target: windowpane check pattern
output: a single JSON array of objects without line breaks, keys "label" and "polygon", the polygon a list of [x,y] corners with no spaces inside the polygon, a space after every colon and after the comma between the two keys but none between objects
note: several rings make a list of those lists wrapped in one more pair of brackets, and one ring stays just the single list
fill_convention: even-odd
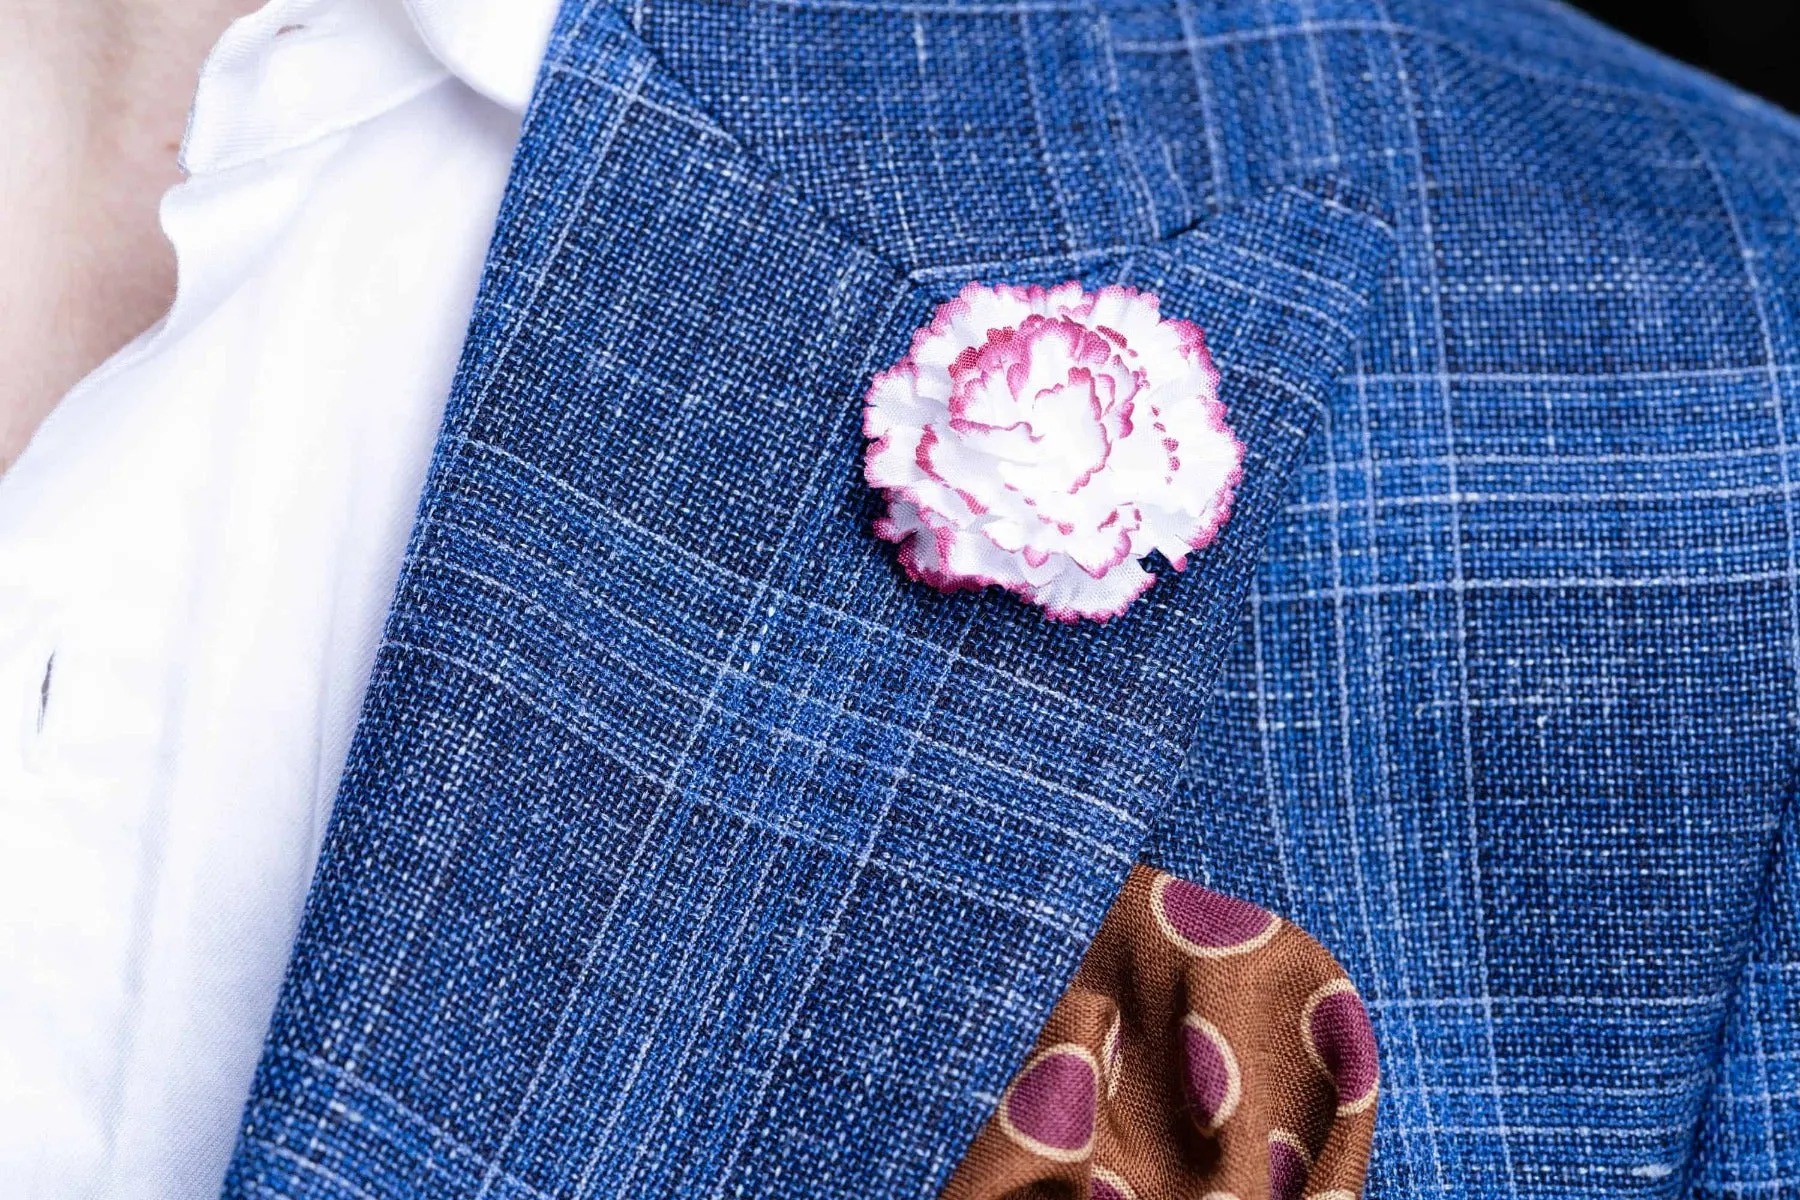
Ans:
[{"label": "windowpane check pattern", "polygon": [[[226,1191],[234,1197],[933,1196],[996,1104],[1134,861],[1273,909],[1324,943],[1367,999],[1383,1063],[1370,1195],[1758,1197],[1800,1194],[1800,1046],[1790,834],[1800,637],[1794,480],[1800,468],[1799,126],[1543,0],[586,0],[565,9],[534,101],[394,614]],[[1132,282],[1206,328],[1249,459],[1241,506],[1220,543],[1107,627],[1054,628],[1003,596],[941,597],[906,584],[867,527],[874,505],[858,482],[860,390],[963,282]]]}]

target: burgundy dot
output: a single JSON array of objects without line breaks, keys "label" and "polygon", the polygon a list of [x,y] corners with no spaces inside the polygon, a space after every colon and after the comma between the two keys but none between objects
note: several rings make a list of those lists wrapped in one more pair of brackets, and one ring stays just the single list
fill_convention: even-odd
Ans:
[{"label": "burgundy dot", "polygon": [[1182,1031],[1184,1052],[1184,1080],[1188,1103],[1202,1127],[1210,1131],[1224,1123],[1236,1109],[1241,1093],[1241,1082],[1238,1065],[1228,1044],[1217,1028],[1196,1014],[1189,1013],[1184,1019]]},{"label": "burgundy dot", "polygon": [[1339,1114],[1359,1113],[1374,1101],[1379,1081],[1377,1050],[1373,1030],[1363,1003],[1348,980],[1337,979],[1321,987],[1307,1001],[1302,1014],[1302,1033],[1310,1057],[1333,1082],[1337,1090]]},{"label": "burgundy dot", "polygon": [[1299,1200],[1310,1172],[1310,1160],[1299,1137],[1287,1131],[1278,1129],[1271,1132],[1268,1139],[1270,1200]]},{"label": "burgundy dot", "polygon": [[1152,907],[1160,929],[1185,952],[1204,957],[1220,957],[1247,952],[1266,944],[1279,926],[1279,918],[1257,906],[1172,877],[1160,876],[1153,886]]},{"label": "burgundy dot", "polygon": [[1071,1043],[1055,1046],[1033,1058],[1011,1085],[1000,1106],[1003,1128],[1028,1149],[1061,1162],[1083,1158],[1090,1150],[1095,1124],[1098,1074],[1093,1057],[1085,1048]]},{"label": "burgundy dot", "polygon": [[1117,1173],[1102,1167],[1095,1167],[1092,1173],[1089,1192],[1090,1200],[1137,1200],[1136,1194],[1125,1179]]}]

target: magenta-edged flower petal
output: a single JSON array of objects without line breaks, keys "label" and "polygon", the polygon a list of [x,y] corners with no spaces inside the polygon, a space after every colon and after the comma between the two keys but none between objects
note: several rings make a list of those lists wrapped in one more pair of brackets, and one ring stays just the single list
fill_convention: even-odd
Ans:
[{"label": "magenta-edged flower petal", "polygon": [[1098,579],[1074,565],[1046,583],[1034,586],[1027,597],[1044,609],[1046,616],[1055,621],[1071,623],[1084,619],[1103,621],[1119,616],[1155,582],[1155,576],[1133,563],[1125,563]]},{"label": "magenta-edged flower petal", "polygon": [[1071,281],[1054,287],[968,284],[915,333],[908,356],[873,380],[865,400],[866,478],[886,498],[889,512],[875,523],[876,536],[898,544],[900,564],[912,578],[946,592],[999,585],[1063,622],[1112,619],[1155,581],[1139,562],[1155,550],[1181,570],[1189,554],[1210,544],[1229,517],[1245,454],[1218,398],[1218,377],[1198,325],[1162,317],[1157,296],[1117,285],[1090,292]]}]

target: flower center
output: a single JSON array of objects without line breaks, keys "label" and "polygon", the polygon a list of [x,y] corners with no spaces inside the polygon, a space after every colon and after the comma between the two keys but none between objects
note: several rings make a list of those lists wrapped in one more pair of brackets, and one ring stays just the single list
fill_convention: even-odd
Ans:
[{"label": "flower center", "polygon": [[1113,446],[1130,431],[1132,402],[1143,382],[1128,350],[1103,334],[1067,319],[1033,314],[1016,327],[992,330],[985,342],[964,352],[951,367],[953,390],[949,404],[951,428],[970,449],[992,457],[1004,483],[1028,494],[1071,494],[1088,485],[1107,465]]}]

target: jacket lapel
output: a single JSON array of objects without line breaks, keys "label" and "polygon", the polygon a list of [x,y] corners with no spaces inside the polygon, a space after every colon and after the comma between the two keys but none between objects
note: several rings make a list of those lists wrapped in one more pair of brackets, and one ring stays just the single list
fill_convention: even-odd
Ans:
[{"label": "jacket lapel", "polygon": [[898,358],[932,303],[889,265],[832,229],[697,107],[608,6],[565,12],[534,102],[382,652],[226,1188],[228,1195],[500,1197],[929,1194],[946,1178],[1056,1000],[1162,803],[1230,636],[1265,527],[1386,266],[1392,235],[1360,199],[1330,184],[1286,188],[1088,273],[1159,292],[1166,310],[1206,327],[1248,465],[1235,516],[1220,541],[1111,624],[1067,628],[1001,595],[941,596],[907,583],[869,528],[874,503],[860,481],[860,400],[871,374]]}]

